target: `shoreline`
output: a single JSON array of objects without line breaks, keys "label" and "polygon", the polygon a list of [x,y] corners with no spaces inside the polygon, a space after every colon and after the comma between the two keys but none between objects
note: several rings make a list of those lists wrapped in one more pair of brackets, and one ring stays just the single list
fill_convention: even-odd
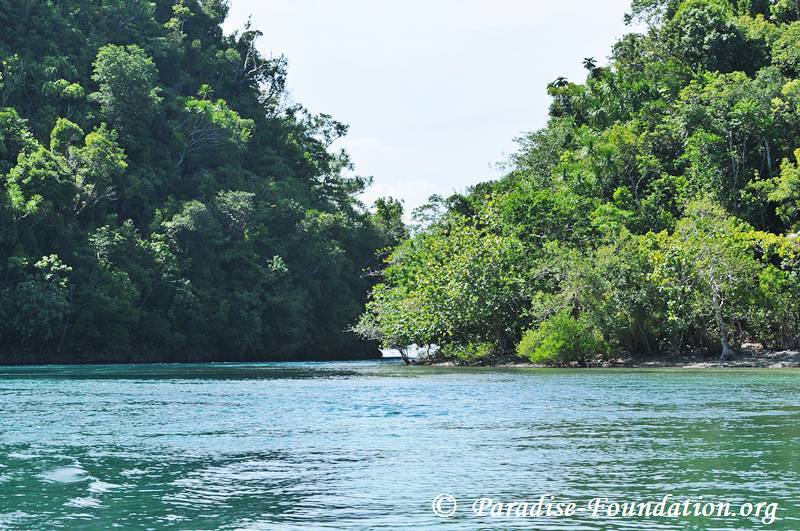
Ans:
[{"label": "shoreline", "polygon": [[379,360],[384,359],[377,348],[374,352],[362,352],[351,355],[340,352],[332,354],[313,354],[289,356],[235,356],[227,357],[220,355],[161,355],[157,354],[123,355],[115,357],[96,355],[76,355],[18,354],[0,354],[0,367],[63,366],[118,365],[178,364],[183,365],[221,363],[271,363],[294,362],[330,362]]},{"label": "shoreline", "polygon": [[711,368],[800,368],[800,351],[789,350],[779,351],[756,349],[741,350],[734,359],[723,362],[714,357],[700,356],[680,356],[669,358],[617,358],[586,366],[551,366],[521,361],[517,362],[505,360],[497,363],[458,363],[451,361],[447,361],[427,363],[423,361],[414,365],[440,367],[476,367],[499,368],[556,368],[560,369],[569,368],[576,369],[621,368],[635,369],[660,368],[702,369]]}]

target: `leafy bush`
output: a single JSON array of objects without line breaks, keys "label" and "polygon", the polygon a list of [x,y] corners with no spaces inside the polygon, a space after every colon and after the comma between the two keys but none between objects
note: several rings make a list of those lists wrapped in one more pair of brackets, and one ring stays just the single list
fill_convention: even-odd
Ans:
[{"label": "leafy bush", "polygon": [[584,364],[589,357],[608,352],[608,346],[600,331],[589,319],[585,314],[576,319],[567,310],[563,310],[543,322],[538,329],[529,330],[524,335],[517,348],[518,355],[530,359],[533,363],[556,364],[563,364],[575,361]]},{"label": "leafy bush", "polygon": [[449,357],[464,362],[475,362],[486,358],[492,355],[495,351],[495,347],[492,343],[486,342],[479,343],[471,342],[463,345],[459,344],[446,345],[442,347],[442,351]]}]

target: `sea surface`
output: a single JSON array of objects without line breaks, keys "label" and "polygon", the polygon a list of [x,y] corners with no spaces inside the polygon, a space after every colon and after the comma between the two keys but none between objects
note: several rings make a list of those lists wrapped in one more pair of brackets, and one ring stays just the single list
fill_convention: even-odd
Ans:
[{"label": "sea surface", "polygon": [[[432,529],[800,529],[800,372],[793,370],[618,370],[468,369],[403,366],[396,361],[312,363],[0,367],[0,528],[41,529]],[[476,515],[472,505],[479,499],[533,506],[544,495],[585,508],[593,498],[607,498],[606,503],[674,501],[729,502],[735,516],[612,516],[583,509],[572,515]],[[777,503],[773,523],[737,512],[745,503]],[[453,516],[436,516],[432,500],[446,494],[439,508]]]}]

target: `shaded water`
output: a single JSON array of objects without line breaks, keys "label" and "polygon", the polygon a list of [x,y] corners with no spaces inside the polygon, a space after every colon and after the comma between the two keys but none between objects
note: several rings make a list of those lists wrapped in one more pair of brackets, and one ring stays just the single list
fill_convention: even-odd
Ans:
[{"label": "shaded water", "polygon": [[[600,370],[592,371],[457,369],[400,366],[386,361],[312,364],[236,364],[3,368],[0,376],[0,528],[257,528],[456,528],[665,529],[800,528],[800,372],[791,370],[653,371]],[[485,496],[504,501],[536,501],[545,492],[580,505],[599,495],[624,501],[659,501],[665,494],[719,501],[778,502],[777,520],[767,527],[753,517],[619,518],[581,514],[572,517],[508,518],[475,517],[470,508],[473,499]],[[461,504],[452,518],[435,517],[430,502],[441,492],[454,496]]]}]

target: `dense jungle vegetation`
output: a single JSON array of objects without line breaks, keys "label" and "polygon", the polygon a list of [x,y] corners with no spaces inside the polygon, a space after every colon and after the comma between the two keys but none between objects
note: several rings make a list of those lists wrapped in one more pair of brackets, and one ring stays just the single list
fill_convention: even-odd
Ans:
[{"label": "dense jungle vegetation", "polygon": [[61,362],[259,359],[378,355],[376,343],[363,342],[348,330],[362,312],[372,278],[363,271],[377,268],[375,250],[394,244],[403,232],[399,202],[382,200],[372,214],[355,199],[369,179],[350,176],[348,156],[330,147],[348,128],[327,115],[312,115],[286,97],[286,60],[261,56],[254,45],[260,34],[249,27],[229,36],[220,29],[228,11],[225,0],[0,0],[0,362],[56,361]]},{"label": "dense jungle vegetation", "polygon": [[436,198],[417,212],[415,233],[394,250],[357,329],[366,337],[381,339],[386,346],[435,345],[444,358],[473,361],[511,354],[545,364],[586,364],[610,356],[662,356],[698,351],[730,358],[743,342],[757,342],[774,349],[800,347],[800,111],[800,0],[634,0],[627,18],[647,30],[626,35],[613,46],[607,66],[586,57],[586,79],[578,83],[559,77],[546,88],[552,99],[547,127],[522,137],[506,178],[474,186],[467,194]]}]

